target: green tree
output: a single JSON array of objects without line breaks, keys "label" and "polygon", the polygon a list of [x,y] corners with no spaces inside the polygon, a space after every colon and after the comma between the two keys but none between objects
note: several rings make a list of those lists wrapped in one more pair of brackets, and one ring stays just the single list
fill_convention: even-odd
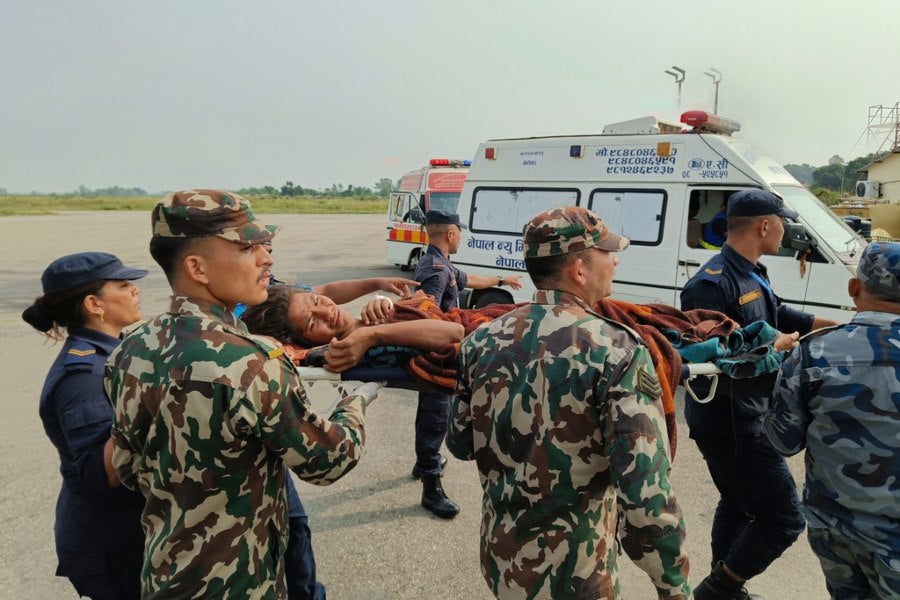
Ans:
[{"label": "green tree", "polygon": [[842,164],[830,164],[815,169],[812,174],[813,176],[813,188],[821,187],[836,191],[843,193],[842,187],[847,187],[843,179],[846,173],[846,167]]},{"label": "green tree", "polygon": [[813,178],[812,174],[815,168],[807,163],[801,164],[803,165],[791,164],[785,165],[785,169],[796,179],[803,184],[809,186],[813,183]]},{"label": "green tree", "polygon": [[378,195],[382,197],[388,197],[394,188],[394,183],[390,178],[384,177],[375,182],[375,189]]}]

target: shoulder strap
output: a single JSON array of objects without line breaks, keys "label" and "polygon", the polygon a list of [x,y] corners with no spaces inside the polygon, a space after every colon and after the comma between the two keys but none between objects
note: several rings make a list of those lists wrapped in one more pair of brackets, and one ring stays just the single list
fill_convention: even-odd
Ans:
[{"label": "shoulder strap", "polygon": [[97,352],[97,348],[88,342],[77,339],[72,341],[66,355],[64,365],[64,369],[73,371],[82,370],[89,370],[93,368]]}]

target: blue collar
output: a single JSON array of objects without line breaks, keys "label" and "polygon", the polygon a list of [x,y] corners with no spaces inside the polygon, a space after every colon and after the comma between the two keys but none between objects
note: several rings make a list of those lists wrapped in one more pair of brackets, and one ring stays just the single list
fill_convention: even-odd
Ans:
[{"label": "blue collar", "polygon": [[74,340],[78,340],[86,342],[96,347],[106,354],[110,354],[120,343],[120,339],[90,328],[84,327],[73,327],[68,330],[68,338]]},{"label": "blue collar", "polygon": [[763,264],[758,262],[754,264],[741,255],[725,242],[721,247],[720,252],[724,260],[728,261],[739,273],[748,278],[755,271],[767,279],[767,269]]}]

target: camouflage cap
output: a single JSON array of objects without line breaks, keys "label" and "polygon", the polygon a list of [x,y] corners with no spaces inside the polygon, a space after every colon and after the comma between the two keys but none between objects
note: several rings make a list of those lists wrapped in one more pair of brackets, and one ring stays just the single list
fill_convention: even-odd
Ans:
[{"label": "camouflage cap", "polygon": [[621,251],[628,247],[630,240],[611,232],[600,217],[583,207],[568,206],[541,212],[530,220],[523,230],[524,252],[525,258],[533,258],[559,255],[578,251],[593,247],[615,252]]},{"label": "camouflage cap", "polygon": [[248,200],[234,193],[217,190],[196,189],[176,192],[169,194],[158,203],[152,212],[151,221],[154,236],[167,237],[196,237],[217,236],[233,242],[248,244],[268,243],[282,227],[274,225],[265,225],[256,218]]},{"label": "camouflage cap", "polygon": [[892,242],[872,242],[867,246],[862,255],[857,270],[857,276],[867,287],[881,294],[900,300],[900,243]]}]

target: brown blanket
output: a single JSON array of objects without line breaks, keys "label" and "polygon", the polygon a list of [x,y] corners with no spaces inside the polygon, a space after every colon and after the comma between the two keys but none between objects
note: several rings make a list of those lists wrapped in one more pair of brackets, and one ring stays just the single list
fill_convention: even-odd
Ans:
[{"label": "brown blanket", "polygon": [[[681,311],[671,306],[660,304],[636,304],[605,298],[593,308],[599,315],[627,326],[636,331],[648,347],[662,388],[661,400],[673,460],[676,452],[677,442],[674,395],[681,376],[682,359],[662,333],[662,329],[680,331],[684,342],[698,342],[714,337],[726,337],[740,326],[720,312],[704,310]],[[523,304],[495,304],[479,309],[462,309],[454,308],[447,312],[442,312],[431,296],[418,292],[410,298],[395,301],[393,322],[416,320],[427,318],[456,322],[462,324],[467,335],[482,325]],[[441,350],[424,352],[408,361],[406,368],[411,377],[432,389],[437,388],[451,395],[455,388],[459,343]],[[302,364],[309,351],[289,344],[284,349],[296,364]]]}]

